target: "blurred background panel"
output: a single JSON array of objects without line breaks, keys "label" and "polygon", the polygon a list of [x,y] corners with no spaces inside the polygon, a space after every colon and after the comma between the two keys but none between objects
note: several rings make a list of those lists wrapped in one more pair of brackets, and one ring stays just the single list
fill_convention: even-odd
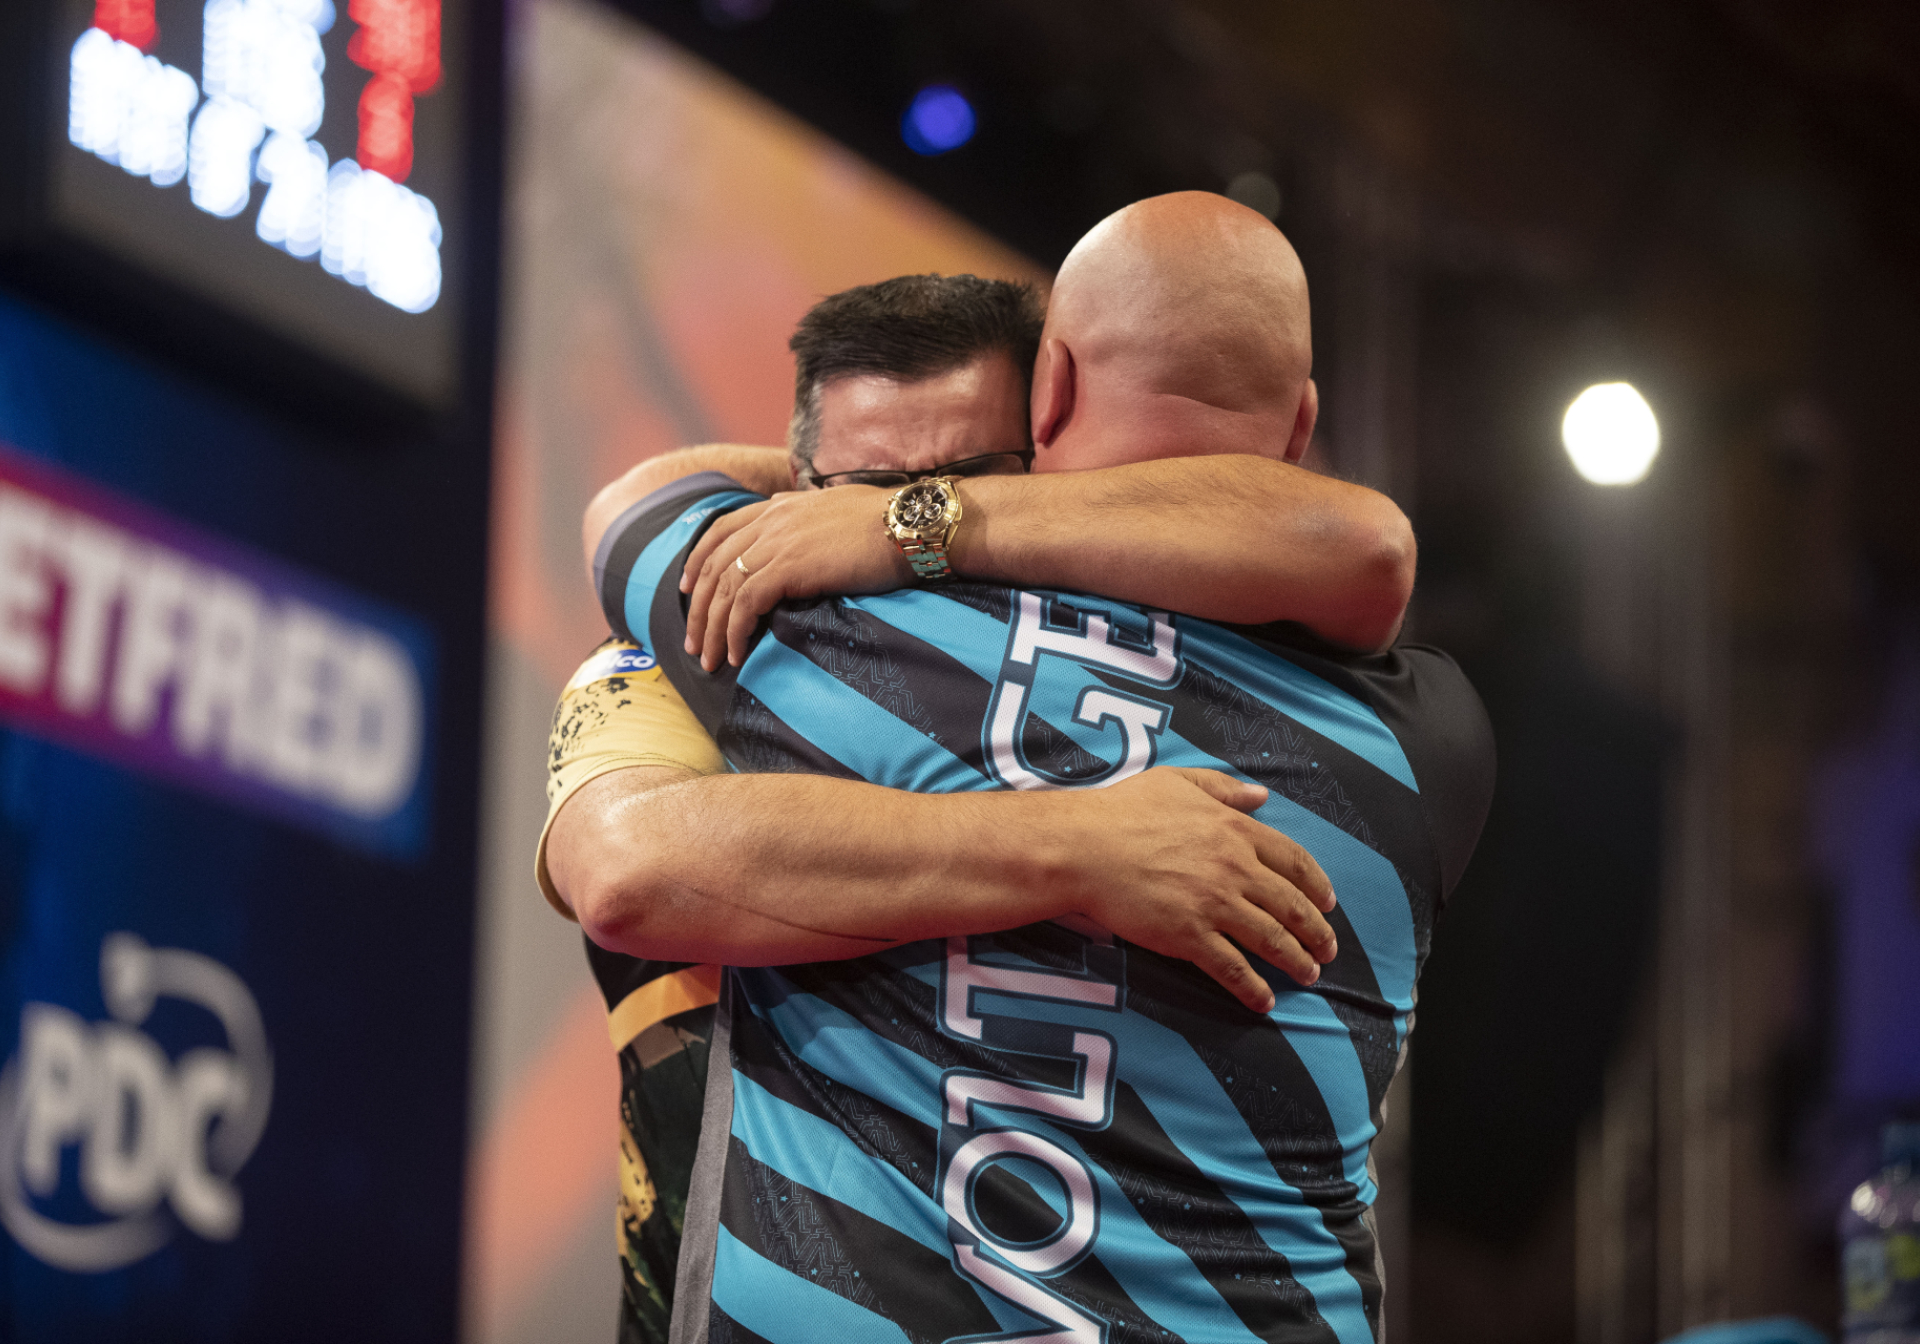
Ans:
[{"label": "blurred background panel", "polygon": [[545,739],[561,686],[607,631],[582,563],[581,514],[595,490],[629,467],[659,452],[698,442],[784,443],[794,376],[786,341],[803,312],[825,294],[899,274],[934,271],[1044,281],[1043,269],[642,25],[589,0],[535,0],[517,11],[488,658],[489,690],[468,1275],[470,1337],[485,1341],[605,1340],[613,1329],[618,1291],[614,1213],[618,1069],[578,928],[553,915],[532,881],[533,852],[545,811]]},{"label": "blurred background panel", "polygon": [[467,1137],[498,209],[501,12],[482,0],[375,7],[23,0],[0,13],[0,572],[0,1337],[11,1341],[444,1340],[458,1333]]}]

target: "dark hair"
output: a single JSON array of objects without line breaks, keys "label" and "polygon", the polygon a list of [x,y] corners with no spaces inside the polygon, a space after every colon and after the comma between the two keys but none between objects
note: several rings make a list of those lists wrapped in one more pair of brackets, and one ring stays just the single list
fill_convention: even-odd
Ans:
[{"label": "dark hair", "polygon": [[810,468],[819,444],[819,392],[825,384],[843,375],[876,374],[908,382],[945,373],[984,355],[1002,351],[1010,357],[1023,380],[1030,380],[1044,318],[1042,303],[1031,285],[970,275],[907,275],[842,291],[820,301],[802,318],[789,344],[796,358],[795,402],[788,436],[790,452]]}]

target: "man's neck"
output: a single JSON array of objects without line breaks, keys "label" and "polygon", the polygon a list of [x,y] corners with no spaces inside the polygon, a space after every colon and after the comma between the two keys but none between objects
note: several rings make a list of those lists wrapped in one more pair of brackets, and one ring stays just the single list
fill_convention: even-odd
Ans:
[{"label": "man's neck", "polygon": [[1076,415],[1044,453],[1048,470],[1079,470],[1160,459],[1228,453],[1280,458],[1288,445],[1293,417],[1272,412],[1250,413],[1230,410],[1177,394],[1114,389],[1092,404],[1076,407]]}]

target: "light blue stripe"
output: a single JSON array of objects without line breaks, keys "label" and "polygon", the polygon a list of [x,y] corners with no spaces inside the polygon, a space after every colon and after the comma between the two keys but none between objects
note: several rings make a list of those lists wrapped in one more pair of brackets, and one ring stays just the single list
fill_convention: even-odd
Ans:
[{"label": "light blue stripe", "polygon": [[911,1344],[907,1335],[898,1325],[761,1257],[734,1237],[723,1224],[716,1245],[712,1300],[732,1319],[774,1344]]},{"label": "light blue stripe", "polygon": [[990,684],[999,679],[1008,639],[1008,625],[967,605],[928,589],[909,589],[886,594],[844,599],[845,604],[935,647],[962,663]]},{"label": "light blue stripe", "polygon": [[755,1159],[799,1184],[846,1205],[943,1255],[950,1254],[945,1215],[891,1165],[861,1150],[839,1126],[779,1099],[736,1070],[732,1132]]},{"label": "light blue stripe", "polygon": [[[1093,1013],[1069,1004],[976,991],[976,1011],[1106,1032],[1116,1038],[1121,1078],[1132,1086],[1174,1144],[1250,1218],[1273,1250],[1289,1255],[1289,1237],[1299,1234],[1295,1215],[1305,1202],[1297,1189],[1281,1177],[1224,1087],[1180,1033],[1138,1013]],[[1375,1193],[1365,1170],[1368,1146],[1374,1136],[1364,1077],[1347,1029],[1320,995],[1296,988],[1292,994],[1278,994],[1271,1015],[1307,1068],[1328,1107],[1342,1151],[1343,1175],[1360,1190],[1363,1202],[1371,1203]],[[1025,1113],[1008,1111],[991,1123],[1026,1124]]]},{"label": "light blue stripe", "polygon": [[[1367,1332],[1359,1287],[1347,1270],[1345,1248],[1327,1228],[1321,1210],[1306,1205],[1300,1191],[1282,1178],[1222,1085],[1181,1034],[1138,1013],[1100,1014],[1068,1004],[984,992],[975,992],[976,1011],[1107,1032],[1115,1037],[1120,1079],[1130,1084],[1176,1147],[1244,1213],[1270,1249],[1287,1257],[1296,1278],[1314,1294],[1319,1309],[1345,1341],[1350,1329]],[[1368,1146],[1374,1136],[1363,1073],[1346,1029],[1320,995],[1298,989],[1278,996],[1273,1015],[1325,1098],[1342,1150],[1342,1173],[1369,1205],[1377,1194],[1366,1169]],[[1035,1123],[1028,1113],[1008,1111],[980,1124],[1009,1123],[1026,1129]],[[938,970],[915,977],[937,982]]]},{"label": "light blue stripe", "polygon": [[[946,1258],[952,1254],[945,1213],[893,1167],[862,1150],[839,1126],[779,1099],[736,1070],[733,1132],[754,1158],[806,1188],[820,1192],[901,1233]],[[956,1281],[967,1283],[1004,1330],[1016,1333],[1040,1328],[1042,1323],[996,1295],[954,1272]]]},{"label": "light blue stripe", "polygon": [[655,595],[668,567],[704,523],[715,514],[730,511],[762,500],[766,497],[739,489],[697,497],[690,508],[645,546],[631,571],[622,603],[629,630],[651,646],[656,655],[663,647],[677,647],[685,638],[684,628],[677,631],[653,631],[649,625]]},{"label": "light blue stripe", "polygon": [[[1287,1017],[1293,1021],[1281,1020],[1281,1031],[1307,1069],[1330,1114],[1343,1152],[1343,1176],[1358,1189],[1360,1201],[1371,1206],[1377,1193],[1367,1166],[1369,1147],[1375,1135],[1365,1075],[1347,1027],[1321,995],[1302,991],[1290,996]],[[1301,1025],[1299,1018],[1319,1019],[1311,1025]],[[1275,1019],[1281,1016],[1276,1003]]]},{"label": "light blue stripe", "polygon": [[939,1072],[927,1059],[872,1031],[841,1010],[812,995],[794,991],[777,970],[737,968],[732,973],[740,979],[754,1013],[769,1022],[785,1042],[809,1064],[853,1088],[882,1101],[921,1124],[937,1130],[942,1124]]},{"label": "light blue stripe", "polygon": [[1416,946],[1410,899],[1392,862],[1349,833],[1274,790],[1252,816],[1304,846],[1326,874],[1372,970],[1382,996],[1400,1016],[1412,1010],[1416,967]]},{"label": "light blue stripe", "polygon": [[[1413,1008],[1416,950],[1410,900],[1392,862],[1341,828],[1272,789],[1267,800],[1251,815],[1306,848],[1327,876],[1374,975],[1383,999],[1395,1008],[1397,1025]],[[1171,730],[1160,734],[1158,764],[1215,769],[1242,780],[1250,778]],[[1295,987],[1290,980],[1274,980],[1279,991]]]},{"label": "light blue stripe", "polygon": [[[1022,1112],[1018,1126],[1048,1137],[1084,1160],[1100,1192],[1101,1225],[1094,1252],[1143,1312],[1166,1328],[1188,1339],[1254,1339],[1212,1286],[1185,1255],[1154,1233],[1105,1169],[1090,1159],[1072,1132]],[[941,1123],[941,1072],[926,1058],[875,1036],[842,1011],[810,994],[793,993],[771,1008],[755,1007],[810,1066],[929,1125]],[[1296,1203],[1287,1245],[1274,1247],[1287,1257],[1294,1278],[1307,1289],[1343,1344],[1370,1344],[1358,1287],[1346,1272],[1344,1249],[1327,1233],[1318,1211]],[[1040,1017],[1044,1002],[1022,999],[1023,1016]],[[1271,1173],[1271,1165],[1255,1145],[1257,1169]],[[1358,1322],[1360,1334],[1350,1332],[1348,1315]],[[1151,1027],[1136,1015],[1121,1013],[1116,1020],[1129,1018]],[[1219,1087],[1209,1074],[1205,1082],[1217,1096]]]},{"label": "light blue stripe", "polygon": [[922,793],[953,793],[984,788],[985,777],[941,745],[775,638],[763,638],[742,667],[739,683],[804,738],[870,782]]},{"label": "light blue stripe", "polygon": [[[1412,1009],[1417,952],[1409,898],[1392,863],[1342,829],[1276,792],[1254,815],[1307,848],[1328,874],[1384,997],[1396,1010],[1396,1032],[1404,1032],[1404,1015]],[[1368,707],[1342,691],[1216,627],[1181,620],[1185,654],[1204,653],[1203,664],[1269,700],[1278,709],[1362,755],[1412,787],[1412,774],[1397,741]],[[861,695],[862,730],[852,731],[840,713],[817,714],[818,732],[803,730],[784,710],[776,711],[805,735],[873,783],[920,792],[988,788],[990,781]],[[985,627],[998,631],[1004,644],[1004,626],[960,604],[924,591],[858,600],[862,607],[891,622],[894,596],[919,598],[916,635],[957,654],[936,626],[947,619],[942,607],[963,613],[977,628],[965,638],[969,647],[980,646]],[[1214,768],[1244,779],[1246,775],[1169,729],[1156,736],[1156,764]],[[1044,718],[1072,739],[1100,737],[1099,732],[1073,722],[1070,709]],[[857,765],[838,744],[889,742],[885,750],[870,746]],[[1086,686],[1104,685],[1088,670],[1083,675]],[[804,703],[808,691],[794,687],[791,699]],[[1059,703],[1075,703],[1077,692]],[[1189,640],[1196,627],[1205,633]],[[997,660],[989,677],[998,677]]]},{"label": "light blue stripe", "polygon": [[1347,692],[1235,634],[1209,623],[1176,617],[1184,659],[1196,663],[1368,761],[1417,792],[1417,783],[1400,743],[1370,707]]}]

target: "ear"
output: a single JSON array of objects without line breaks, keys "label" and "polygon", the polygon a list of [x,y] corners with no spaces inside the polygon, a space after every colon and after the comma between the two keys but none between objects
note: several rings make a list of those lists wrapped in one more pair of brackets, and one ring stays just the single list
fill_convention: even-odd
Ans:
[{"label": "ear", "polygon": [[798,459],[790,453],[788,458],[790,485],[791,489],[797,491],[807,488],[803,481],[801,473],[802,468]]},{"label": "ear", "polygon": [[1074,407],[1076,387],[1075,364],[1069,347],[1056,337],[1043,340],[1034,372],[1031,397],[1031,427],[1036,447],[1049,447],[1070,418]]},{"label": "ear", "polygon": [[1318,407],[1318,395],[1316,383],[1310,377],[1305,384],[1296,414],[1293,430],[1282,459],[1290,463],[1298,463],[1307,451],[1317,419]]}]

